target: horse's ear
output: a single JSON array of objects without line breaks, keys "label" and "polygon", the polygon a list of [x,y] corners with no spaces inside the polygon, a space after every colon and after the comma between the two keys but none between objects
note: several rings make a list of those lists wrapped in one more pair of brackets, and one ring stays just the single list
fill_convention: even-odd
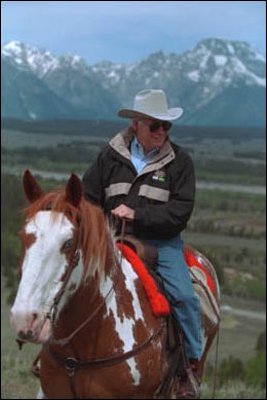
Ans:
[{"label": "horse's ear", "polygon": [[23,181],[23,185],[26,196],[30,203],[34,202],[44,195],[44,193],[34,177],[29,170],[24,171]]},{"label": "horse's ear", "polygon": [[72,173],[68,181],[66,188],[66,200],[73,205],[73,206],[78,207],[81,201],[82,197],[82,183],[78,176]]}]

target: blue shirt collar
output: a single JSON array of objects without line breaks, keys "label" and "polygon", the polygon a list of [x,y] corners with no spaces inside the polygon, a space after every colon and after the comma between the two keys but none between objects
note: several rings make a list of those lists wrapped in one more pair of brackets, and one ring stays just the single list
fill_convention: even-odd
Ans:
[{"label": "blue shirt collar", "polygon": [[158,150],[160,149],[156,148],[145,154],[144,149],[142,145],[135,136],[134,136],[133,140],[131,144],[131,151],[134,151],[135,155],[139,155],[138,156],[143,158],[150,159],[156,154],[160,151]]}]

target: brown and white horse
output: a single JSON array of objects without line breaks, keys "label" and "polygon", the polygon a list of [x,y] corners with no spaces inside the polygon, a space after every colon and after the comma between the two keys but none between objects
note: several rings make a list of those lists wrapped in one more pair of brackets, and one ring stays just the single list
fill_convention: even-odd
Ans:
[{"label": "brown and white horse", "polygon": [[[115,247],[108,225],[101,209],[84,200],[82,196],[82,187],[80,179],[72,174],[64,190],[54,191],[45,194],[30,172],[26,171],[24,175],[24,189],[30,204],[26,211],[26,221],[20,233],[23,246],[20,268],[21,272],[21,279],[15,301],[11,311],[11,321],[20,342],[43,343],[40,361],[40,378],[42,393],[39,397],[54,399],[89,398],[100,399],[140,398],[158,398],[159,389],[168,370],[168,361],[166,353],[166,324],[164,318],[157,318],[153,313],[142,285],[130,264]],[[204,333],[210,346],[214,335],[213,331]],[[170,388],[167,398],[175,398],[174,391]]]}]

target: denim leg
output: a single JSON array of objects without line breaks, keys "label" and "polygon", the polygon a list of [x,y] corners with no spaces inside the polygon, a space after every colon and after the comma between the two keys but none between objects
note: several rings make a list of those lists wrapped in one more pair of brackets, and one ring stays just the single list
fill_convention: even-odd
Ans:
[{"label": "denim leg", "polygon": [[157,272],[162,278],[167,297],[171,303],[180,326],[183,331],[185,337],[186,351],[188,358],[200,359],[202,347],[201,336],[201,322],[200,303],[198,298],[194,291],[186,263],[184,258],[183,247],[183,242],[179,236],[172,239],[163,241],[158,240],[148,241],[157,246],[159,258]]}]

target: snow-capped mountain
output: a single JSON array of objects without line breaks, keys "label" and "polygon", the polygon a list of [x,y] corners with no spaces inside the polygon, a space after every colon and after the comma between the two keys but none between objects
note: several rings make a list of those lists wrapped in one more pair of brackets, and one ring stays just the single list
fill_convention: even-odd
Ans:
[{"label": "snow-capped mountain", "polygon": [[[90,66],[81,57],[74,55],[56,57],[46,50],[37,49],[18,42],[11,42],[2,47],[2,62],[6,67],[1,79],[4,84],[3,102],[4,116],[17,116],[17,111],[13,109],[9,100],[11,87],[15,84],[20,88],[19,81],[25,75],[31,73],[35,78],[31,90],[36,90],[36,78],[40,84],[44,85],[57,100],[62,99],[62,107],[67,106],[66,118],[115,118],[117,108],[131,106],[134,95],[143,88],[162,88],[167,92],[170,107],[179,106],[184,107],[184,116],[179,122],[188,124],[229,125],[251,125],[261,126],[265,125],[266,61],[262,55],[252,49],[248,43],[214,39],[205,39],[197,44],[195,48],[182,54],[166,54],[158,52],[137,63],[131,64],[118,64],[106,61]],[[17,95],[24,98],[25,118],[32,118],[31,110],[27,110],[27,96],[19,91]],[[42,96],[35,99],[42,104]],[[13,72],[8,68],[7,64],[12,65]],[[43,118],[39,114],[34,118]],[[13,97],[12,103],[17,104]],[[62,119],[62,112],[58,117]]]},{"label": "snow-capped mountain", "polygon": [[5,57],[13,60],[14,64],[16,64],[22,68],[28,69],[35,73],[40,78],[44,76],[48,71],[58,68],[59,64],[59,60],[55,57],[48,51],[36,47],[32,47],[23,43],[16,41],[12,41],[3,46],[2,50],[1,55]]}]

